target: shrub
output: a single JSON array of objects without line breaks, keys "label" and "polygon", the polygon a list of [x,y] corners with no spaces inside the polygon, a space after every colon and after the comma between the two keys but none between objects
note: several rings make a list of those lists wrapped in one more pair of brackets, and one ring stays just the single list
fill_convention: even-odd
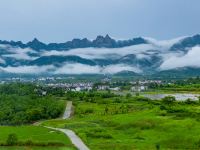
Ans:
[{"label": "shrub", "polygon": [[17,135],[15,134],[9,134],[7,139],[6,144],[9,146],[17,145],[18,141]]},{"label": "shrub", "polygon": [[92,108],[87,108],[85,111],[86,114],[90,114],[94,112],[94,109]]},{"label": "shrub", "polygon": [[156,144],[156,150],[160,150],[160,144]]},{"label": "shrub", "polygon": [[87,137],[97,138],[108,139],[112,139],[113,138],[112,135],[111,135],[105,131],[100,129],[95,129],[93,130],[88,131],[90,132],[86,132]]},{"label": "shrub", "polygon": [[159,115],[162,116],[167,116],[167,112],[164,110],[160,112]]},{"label": "shrub", "polygon": [[128,128],[138,128],[142,130],[148,129],[152,129],[152,128],[156,127],[156,122],[152,120],[139,120],[141,121],[131,122],[126,124],[122,124],[116,127],[115,129],[120,130],[124,130]]},{"label": "shrub", "polygon": [[133,96],[129,93],[127,93],[126,96],[126,98],[131,98]]},{"label": "shrub", "polygon": [[32,140],[27,140],[27,142],[26,140],[24,144],[27,146],[31,146],[34,145]]},{"label": "shrub", "polygon": [[184,102],[187,104],[195,104],[196,102],[189,98]]},{"label": "shrub", "polygon": [[166,110],[167,109],[166,106],[162,105],[160,106],[160,110]]},{"label": "shrub", "polygon": [[173,96],[167,96],[163,98],[162,101],[163,103],[168,105],[173,104],[176,100],[177,99]]},{"label": "shrub", "polygon": [[150,101],[150,99],[146,97],[140,96],[138,96],[134,98],[138,101],[148,101],[146,102]]},{"label": "shrub", "polygon": [[121,102],[120,98],[115,98],[113,102],[116,103],[121,103],[122,101]]},{"label": "shrub", "polygon": [[167,110],[168,113],[188,113],[187,109],[186,109],[183,107],[168,107]]},{"label": "shrub", "polygon": [[135,95],[135,96],[139,96],[141,94],[137,92]]}]

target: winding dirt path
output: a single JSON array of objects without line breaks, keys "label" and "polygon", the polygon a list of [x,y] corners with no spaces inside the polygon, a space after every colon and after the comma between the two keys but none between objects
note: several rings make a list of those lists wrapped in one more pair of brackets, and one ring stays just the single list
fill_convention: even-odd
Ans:
[{"label": "winding dirt path", "polygon": [[[74,131],[67,129],[55,128],[44,126],[45,127],[49,129],[56,130],[62,132],[69,137],[69,138],[74,145],[78,150],[89,150],[89,149],[80,138],[76,135]],[[67,104],[65,111],[62,118],[63,119],[65,120],[70,118],[72,111],[72,101],[68,101]]]},{"label": "winding dirt path", "polygon": [[67,104],[65,111],[62,118],[62,119],[66,120],[64,119],[69,119],[71,115],[72,111],[72,101],[68,101]]},{"label": "winding dirt path", "polygon": [[62,132],[69,137],[69,138],[75,147],[79,150],[89,150],[89,149],[79,137],[71,130],[67,129],[62,129],[58,128],[46,127],[45,125],[46,128],[59,131]]}]

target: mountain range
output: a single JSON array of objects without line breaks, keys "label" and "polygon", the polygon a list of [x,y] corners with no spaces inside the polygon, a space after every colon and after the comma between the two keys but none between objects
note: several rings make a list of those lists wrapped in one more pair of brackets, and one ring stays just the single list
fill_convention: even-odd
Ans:
[{"label": "mountain range", "polygon": [[52,43],[46,44],[35,38],[34,40],[27,43],[24,43],[20,41],[4,41],[0,40],[0,70],[1,74],[31,74],[29,75],[38,74],[54,75],[63,74],[118,74],[125,71],[143,75],[162,74],[178,72],[176,74],[186,73],[194,75],[200,75],[200,57],[199,59],[200,51],[200,36],[198,33],[197,35],[177,38],[171,40],[159,41],[152,38],[140,37],[127,40],[115,40],[108,35],[104,36],[97,36],[97,38],[93,40],[88,40],[87,38],[81,39],[73,39],[72,41],[68,41],[64,43]]}]

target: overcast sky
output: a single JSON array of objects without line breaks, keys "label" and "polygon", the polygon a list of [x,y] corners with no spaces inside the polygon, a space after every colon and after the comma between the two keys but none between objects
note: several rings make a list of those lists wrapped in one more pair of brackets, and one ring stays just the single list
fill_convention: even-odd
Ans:
[{"label": "overcast sky", "polygon": [[159,39],[167,39],[200,33],[200,0],[0,0],[0,39],[4,40],[16,40],[29,41],[36,37],[42,41],[47,42],[63,42],[78,37],[82,38],[87,36],[89,39],[93,39],[98,35],[103,35],[107,34],[118,39],[124,39],[142,36],[153,37]]}]

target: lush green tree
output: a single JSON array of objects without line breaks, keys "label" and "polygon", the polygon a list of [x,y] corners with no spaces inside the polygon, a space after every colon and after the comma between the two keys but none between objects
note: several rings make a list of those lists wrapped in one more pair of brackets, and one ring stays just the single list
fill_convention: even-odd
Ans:
[{"label": "lush green tree", "polygon": [[37,94],[38,89],[41,89],[41,87],[36,87],[35,85],[27,84],[22,84],[12,83],[14,84],[10,84],[0,85],[0,89],[1,93],[0,98],[0,125],[18,125],[32,123],[35,121],[43,119],[55,118],[59,116],[63,112],[64,108],[64,103],[56,99],[54,95],[41,96]]}]

